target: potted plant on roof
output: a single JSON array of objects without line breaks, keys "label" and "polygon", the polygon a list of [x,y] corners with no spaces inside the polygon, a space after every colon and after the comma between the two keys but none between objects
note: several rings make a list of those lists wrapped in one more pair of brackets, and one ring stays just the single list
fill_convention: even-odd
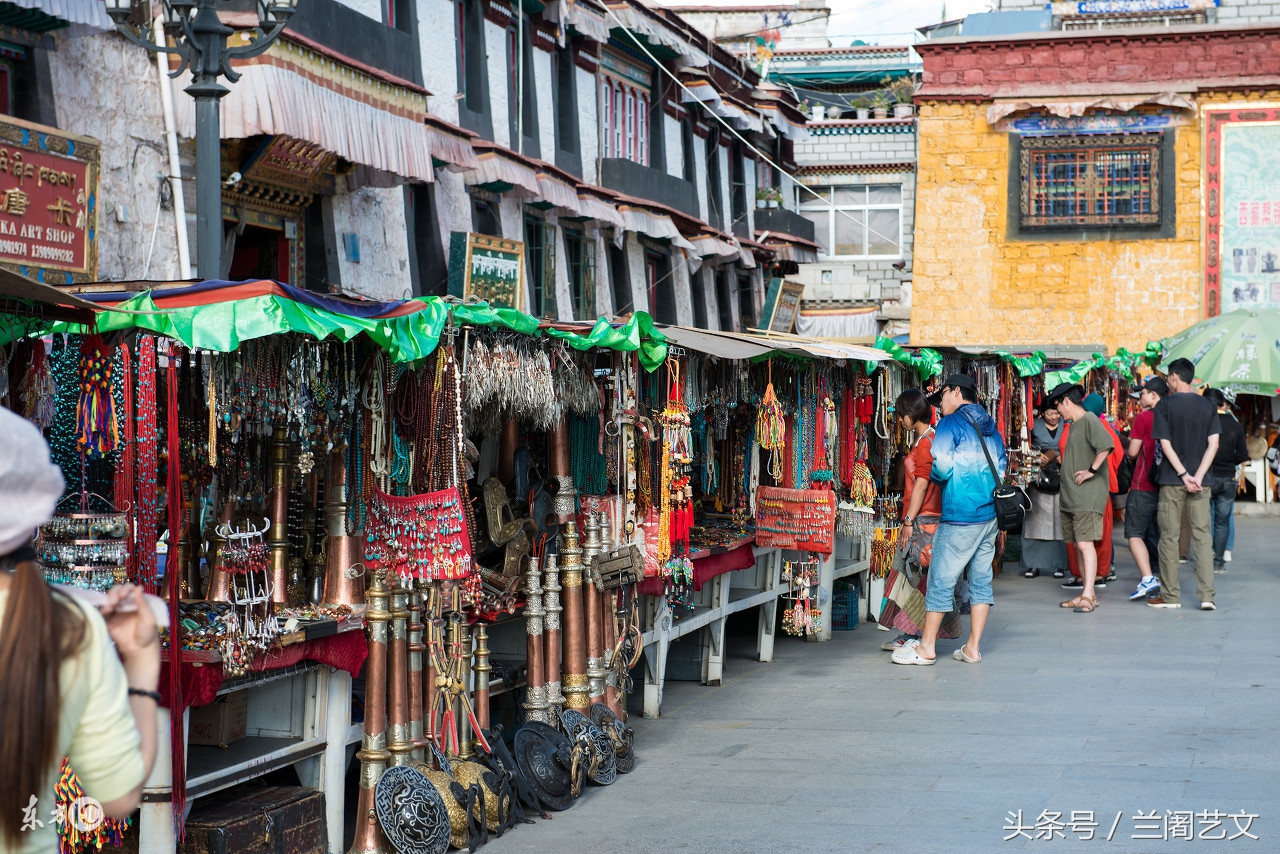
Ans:
[{"label": "potted plant on roof", "polygon": [[909,75],[894,80],[889,83],[887,89],[894,103],[894,118],[903,118],[910,117],[914,111],[913,99],[916,89],[915,79]]},{"label": "potted plant on roof", "polygon": [[883,89],[879,89],[872,96],[872,113],[875,119],[884,119],[888,117],[889,109],[891,103],[889,93]]},{"label": "potted plant on roof", "polygon": [[857,120],[866,120],[870,118],[872,102],[870,97],[866,95],[856,95],[850,99],[850,103],[855,113]]},{"label": "potted plant on roof", "polygon": [[782,199],[780,188],[775,187],[759,187],[756,193],[757,209],[778,208]]}]

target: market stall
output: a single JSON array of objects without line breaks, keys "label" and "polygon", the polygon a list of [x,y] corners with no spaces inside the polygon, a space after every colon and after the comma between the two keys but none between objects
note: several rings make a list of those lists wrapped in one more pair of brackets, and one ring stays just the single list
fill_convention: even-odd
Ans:
[{"label": "market stall", "polygon": [[425,798],[455,848],[509,828],[516,817],[569,806],[586,784],[607,785],[634,762],[626,699],[643,657],[645,713],[659,713],[667,648],[681,636],[700,632],[703,682],[720,681],[727,616],[758,608],[758,656],[770,659],[775,628],[812,639],[827,637],[840,614],[834,580],[872,568],[873,536],[899,514],[892,464],[905,445],[890,408],[910,373],[877,349],[785,336],[654,328],[646,314],[591,324],[554,324],[484,303],[430,298],[378,303],[313,294],[274,281],[89,284],[76,300],[6,327],[5,403],[46,429],[69,489],[64,513],[41,534],[42,560],[51,581],[100,588],[134,580],[170,602],[163,683],[168,751],[148,782],[136,835],[142,851],[173,851],[185,827],[223,815],[238,783],[291,766],[304,786],[327,793],[321,826],[330,851],[343,848],[343,783],[356,742],[362,800],[353,818],[359,848],[390,850],[402,828],[377,809],[384,788],[406,787]]}]

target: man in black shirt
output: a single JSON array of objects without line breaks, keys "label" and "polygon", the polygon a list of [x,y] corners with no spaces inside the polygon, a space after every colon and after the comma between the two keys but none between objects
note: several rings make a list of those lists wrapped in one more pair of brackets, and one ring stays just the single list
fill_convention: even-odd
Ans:
[{"label": "man in black shirt", "polygon": [[1230,412],[1226,399],[1222,391],[1216,388],[1205,389],[1204,396],[1215,405],[1219,417],[1220,437],[1218,449],[1211,469],[1212,485],[1212,523],[1214,554],[1214,573],[1226,573],[1225,555],[1238,487],[1235,468],[1249,458],[1244,429]]},{"label": "man in black shirt", "polygon": [[1167,380],[1171,393],[1155,407],[1152,435],[1163,455],[1158,467],[1156,481],[1161,486],[1157,517],[1160,530],[1159,560],[1162,574],[1160,595],[1148,600],[1148,606],[1156,608],[1181,608],[1181,600],[1178,579],[1178,543],[1184,507],[1188,513],[1196,556],[1197,595],[1201,610],[1215,610],[1212,547],[1210,528],[1210,493],[1206,481],[1217,452],[1220,428],[1217,411],[1209,400],[1192,392],[1190,384],[1194,376],[1194,364],[1186,359],[1177,359],[1169,365]]}]

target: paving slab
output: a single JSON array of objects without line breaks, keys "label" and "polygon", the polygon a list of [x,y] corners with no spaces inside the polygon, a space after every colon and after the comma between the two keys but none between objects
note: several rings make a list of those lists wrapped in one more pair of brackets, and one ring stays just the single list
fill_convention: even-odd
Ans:
[{"label": "paving slab", "polygon": [[[523,851],[619,854],[665,852],[895,852],[1110,851],[1137,854],[1195,850],[1280,850],[1280,749],[1275,710],[1280,707],[1280,646],[1276,645],[1274,604],[1280,600],[1275,517],[1239,517],[1231,571],[1216,578],[1218,611],[1194,609],[1194,574],[1181,566],[1185,608],[1162,612],[1126,600],[1139,576],[1121,540],[1115,540],[1119,579],[1100,592],[1101,606],[1090,615],[1057,608],[1068,595],[1049,575],[1027,580],[1013,565],[995,582],[996,599],[979,666],[957,663],[949,655],[962,641],[941,641],[935,667],[893,667],[878,645],[892,635],[865,624],[824,644],[808,644],[779,634],[773,663],[752,661],[753,639],[730,637],[722,686],[668,681],[660,719],[635,718],[637,767],[608,788],[591,787],[571,810],[517,829],[485,846],[488,854]],[[1212,833],[1213,811],[1221,811],[1227,836],[1240,833],[1234,815],[1260,840],[1182,840],[1178,815],[1191,816],[1193,834]],[[1085,828],[1055,830],[1054,813],[1064,820],[1093,810],[1097,839],[1084,841]],[[1028,829],[1020,836],[1012,819],[1019,811]]]}]

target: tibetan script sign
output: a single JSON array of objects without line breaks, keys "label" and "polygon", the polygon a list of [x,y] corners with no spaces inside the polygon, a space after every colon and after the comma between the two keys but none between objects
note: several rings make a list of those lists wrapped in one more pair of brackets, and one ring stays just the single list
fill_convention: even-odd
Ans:
[{"label": "tibetan script sign", "polygon": [[756,545],[831,554],[834,538],[836,503],[835,493],[830,490],[798,490],[759,486],[756,497]]},{"label": "tibetan script sign", "polygon": [[96,231],[99,142],[88,138],[75,136],[5,116],[0,119],[0,263],[20,273],[53,284],[68,284],[78,281],[91,281],[97,278]]},{"label": "tibetan script sign", "polygon": [[456,232],[452,234],[450,250],[450,294],[464,299],[475,298],[483,300],[494,307],[519,308],[521,304],[524,262],[524,243],[481,234]]}]

